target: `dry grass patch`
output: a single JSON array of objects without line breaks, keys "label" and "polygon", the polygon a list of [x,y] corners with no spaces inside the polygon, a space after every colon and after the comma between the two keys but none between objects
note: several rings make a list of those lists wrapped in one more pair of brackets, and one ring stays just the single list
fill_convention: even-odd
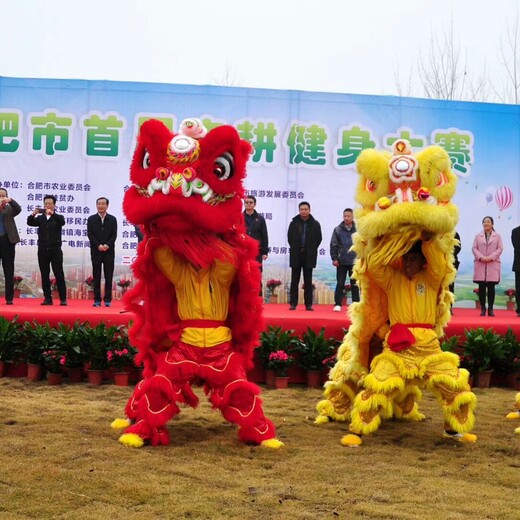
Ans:
[{"label": "dry grass patch", "polygon": [[3,519],[134,519],[170,518],[205,519],[304,519],[327,518],[369,519],[520,519],[517,506],[520,477],[520,436],[513,435],[515,424],[503,418],[512,407],[515,392],[504,389],[476,390],[478,400],[476,433],[480,438],[476,445],[455,445],[442,439],[442,415],[433,398],[426,393],[421,407],[428,417],[423,423],[385,422],[377,434],[366,439],[361,449],[341,447],[339,440],[346,431],[346,424],[332,423],[319,427],[313,425],[315,405],[321,397],[321,391],[295,387],[285,391],[268,390],[263,393],[265,412],[273,420],[286,447],[277,452],[238,443],[235,427],[224,421],[199,392],[201,404],[197,410],[185,409],[169,426],[172,442],[169,447],[130,449],[120,445],[109,426],[112,419],[120,416],[132,389],[112,386],[64,385],[58,388],[14,379],[0,379],[0,513]]}]

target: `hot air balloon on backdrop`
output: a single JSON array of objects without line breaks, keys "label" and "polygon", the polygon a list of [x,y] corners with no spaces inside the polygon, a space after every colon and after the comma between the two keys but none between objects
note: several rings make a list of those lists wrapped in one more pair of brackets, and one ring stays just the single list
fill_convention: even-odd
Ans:
[{"label": "hot air balloon on backdrop", "polygon": [[496,191],[495,196],[495,200],[500,211],[502,211],[508,208],[512,205],[513,199],[513,194],[510,188],[506,186],[500,186]]}]

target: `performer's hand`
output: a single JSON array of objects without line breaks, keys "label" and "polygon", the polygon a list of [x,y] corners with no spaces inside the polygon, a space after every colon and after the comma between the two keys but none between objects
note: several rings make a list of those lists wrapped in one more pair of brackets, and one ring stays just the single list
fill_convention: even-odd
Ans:
[{"label": "performer's hand", "polygon": [[268,255],[262,255],[262,260],[265,261],[268,257]]},{"label": "performer's hand", "polygon": [[332,264],[336,267],[338,267],[340,265],[338,260],[333,260]]},{"label": "performer's hand", "polygon": [[32,215],[34,217],[35,217],[40,214],[40,208],[37,207],[33,210]]}]

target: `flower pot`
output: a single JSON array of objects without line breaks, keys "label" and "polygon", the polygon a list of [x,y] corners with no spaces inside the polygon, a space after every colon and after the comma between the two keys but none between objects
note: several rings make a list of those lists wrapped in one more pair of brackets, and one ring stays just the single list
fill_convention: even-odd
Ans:
[{"label": "flower pot", "polygon": [[89,369],[87,372],[87,380],[89,384],[94,385],[101,385],[103,381],[103,375],[104,371],[102,370]]},{"label": "flower pot", "polygon": [[3,377],[4,377],[5,371],[5,361],[1,360],[0,361],[0,378]]},{"label": "flower pot", "polygon": [[475,387],[480,388],[489,388],[491,379],[491,376],[493,371],[491,370],[485,370],[487,371],[482,371],[478,372],[476,379],[476,383]]},{"label": "flower pot", "polygon": [[517,380],[520,376],[518,373],[514,372],[515,373],[510,373],[506,374],[506,383],[507,387],[514,389],[517,389]]},{"label": "flower pot", "polygon": [[15,288],[14,291],[14,298],[20,298],[21,294],[21,290],[17,288]]},{"label": "flower pot", "polygon": [[274,385],[276,389],[284,389],[288,388],[289,378],[288,376],[275,376],[274,381]]},{"label": "flower pot", "polygon": [[506,301],[506,306],[507,310],[511,311],[515,311],[516,309],[516,302],[512,301],[508,301],[507,303]]},{"label": "flower pot", "polygon": [[306,383],[307,387],[312,388],[320,388],[321,386],[322,375],[322,371],[308,370],[306,373]]},{"label": "flower pot", "polygon": [[477,300],[476,299],[475,304],[476,309],[481,309],[481,306],[479,301]]},{"label": "flower pot", "polygon": [[68,379],[70,383],[79,383],[83,381],[83,367],[68,367],[67,370]]},{"label": "flower pot", "polygon": [[18,378],[27,376],[27,364],[24,362],[20,362],[6,361],[5,368],[5,377],[9,377]]},{"label": "flower pot", "polygon": [[47,373],[47,381],[48,385],[56,386],[57,385],[61,385],[62,381],[63,374],[61,373],[57,374],[49,373],[51,372]]},{"label": "flower pot", "polygon": [[27,379],[30,381],[35,382],[40,381],[42,376],[43,370],[41,365],[37,364],[28,363],[27,366]]},{"label": "flower pot", "polygon": [[271,294],[269,297],[269,303],[272,304],[277,304],[278,302],[278,295],[276,294]]},{"label": "flower pot", "polygon": [[266,386],[272,388],[274,388],[275,384],[275,375],[274,370],[270,369],[266,369],[265,373],[266,375]]},{"label": "flower pot", "polygon": [[113,377],[114,385],[119,386],[128,386],[129,384],[129,376],[130,376],[129,372],[117,372],[113,374]]}]

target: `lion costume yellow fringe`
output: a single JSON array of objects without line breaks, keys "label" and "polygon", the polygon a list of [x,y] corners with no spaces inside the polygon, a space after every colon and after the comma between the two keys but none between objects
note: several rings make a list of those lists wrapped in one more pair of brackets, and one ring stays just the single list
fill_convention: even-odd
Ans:
[{"label": "lion costume yellow fringe", "polygon": [[[449,320],[453,296],[448,289],[456,274],[453,264],[454,233],[458,218],[458,209],[451,201],[456,189],[457,177],[452,173],[450,158],[441,147],[431,146],[414,155],[407,140],[399,139],[393,144],[392,151],[364,150],[356,161],[359,177],[355,200],[362,206],[356,210],[357,231],[353,248],[357,255],[353,273],[361,290],[361,300],[349,308],[351,326],[338,351],[336,363],[325,386],[324,399],[317,406],[318,416],[315,423],[350,420],[351,434],[341,442],[350,445],[361,445],[360,435],[375,432],[380,424],[381,416],[421,420],[425,417],[417,410],[422,388],[427,387],[437,396],[443,410],[446,431],[457,436],[457,440],[473,441],[477,438],[466,433],[473,428],[476,399],[468,383],[468,371],[458,368],[459,360],[456,355],[441,351],[439,341]],[[395,285],[402,275],[402,258],[418,241],[422,241],[422,251],[427,261],[425,269],[420,274],[425,281],[415,283],[413,291]],[[388,338],[397,324],[414,339],[407,349],[396,351],[389,347]],[[384,351],[373,359],[369,371],[370,347],[382,342]],[[421,295],[429,290],[431,305],[425,307]]]}]

